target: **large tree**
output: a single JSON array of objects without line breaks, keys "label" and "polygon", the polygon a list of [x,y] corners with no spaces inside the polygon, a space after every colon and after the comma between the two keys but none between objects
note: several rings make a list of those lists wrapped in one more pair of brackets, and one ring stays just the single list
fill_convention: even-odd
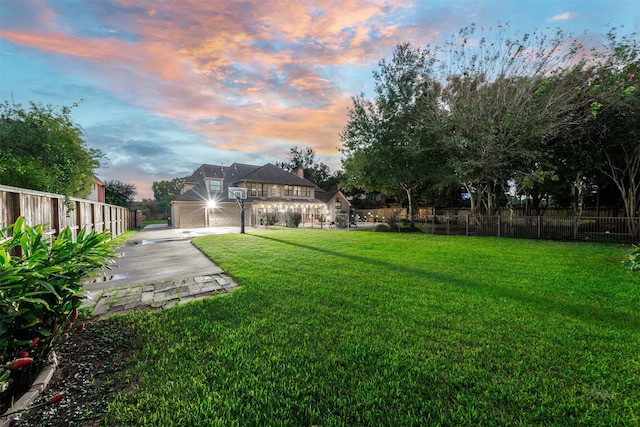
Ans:
[{"label": "large tree", "polygon": [[170,215],[171,208],[170,207],[170,202],[179,195],[184,183],[188,177],[179,177],[169,181],[165,180],[153,182],[152,187],[155,199],[158,203],[157,211],[163,212],[166,216]]},{"label": "large tree", "polygon": [[573,94],[568,105],[572,107],[567,113],[560,129],[545,140],[544,160],[549,163],[552,174],[543,179],[532,182],[525,189],[528,203],[530,197],[533,207],[537,210],[536,214],[540,214],[540,203],[543,198],[553,198],[554,202],[566,207],[572,207],[574,219],[574,237],[577,233],[585,198],[599,191],[605,178],[600,171],[604,159],[595,153],[589,137],[589,122],[592,117],[591,113],[593,97],[590,81],[593,82],[594,68],[583,63],[547,82],[548,87],[559,86],[560,88],[549,89],[545,92],[561,91]]},{"label": "large tree", "polygon": [[627,220],[629,232],[636,240],[640,240],[640,225],[637,220],[640,209],[640,47],[636,33],[620,37],[612,30],[608,35],[608,49],[598,57],[604,60],[596,67],[596,75],[590,82],[588,93],[593,95],[591,106],[591,119],[588,124],[588,136],[594,147],[594,153],[601,155],[605,161],[601,171],[612,180],[621,195]]},{"label": "large tree", "polygon": [[564,83],[567,76],[571,76],[575,56],[582,48],[576,41],[567,43],[567,35],[557,30],[550,38],[543,34],[526,34],[519,38],[511,39],[505,36],[506,27],[478,37],[474,26],[462,30],[458,36],[440,50],[444,59],[442,69],[446,77],[443,100],[450,126],[444,129],[452,168],[461,183],[470,195],[472,211],[484,211],[491,215],[496,206],[496,196],[507,191],[514,183],[525,192],[534,185],[552,177],[554,170],[552,152],[547,145],[550,139],[574,122],[575,97],[573,87]]},{"label": "large tree", "polygon": [[99,166],[99,159],[103,157],[100,150],[89,148],[83,139],[81,128],[71,120],[70,114],[72,107],[61,107],[43,106],[32,103],[30,109],[26,110],[19,105],[5,101],[0,107],[0,184],[13,186],[83,198],[90,194],[94,169]]},{"label": "large tree", "polygon": [[332,173],[329,166],[322,162],[317,161],[315,152],[311,147],[300,148],[294,145],[290,150],[285,161],[279,162],[275,162],[275,165],[283,169],[291,172],[301,167],[305,178],[316,184],[322,189],[329,190],[336,185],[339,178],[339,174]]},{"label": "large tree", "polygon": [[431,76],[432,62],[428,52],[405,43],[397,46],[390,62],[383,59],[379,62],[379,70],[374,71],[375,97],[371,101],[362,95],[354,97],[347,124],[341,135],[343,157],[342,163],[347,179],[343,185],[345,189],[359,189],[406,197],[410,222],[414,226],[413,209],[415,205],[414,195],[430,184],[434,173],[442,165],[439,140],[435,137],[439,132],[439,104],[440,86]]}]

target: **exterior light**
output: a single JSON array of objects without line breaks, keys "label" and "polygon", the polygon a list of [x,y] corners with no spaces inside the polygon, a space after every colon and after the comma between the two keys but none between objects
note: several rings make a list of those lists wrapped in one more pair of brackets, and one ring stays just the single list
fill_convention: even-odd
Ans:
[{"label": "exterior light", "polygon": [[216,208],[217,204],[215,200],[208,200],[207,203],[207,208],[211,209]]}]

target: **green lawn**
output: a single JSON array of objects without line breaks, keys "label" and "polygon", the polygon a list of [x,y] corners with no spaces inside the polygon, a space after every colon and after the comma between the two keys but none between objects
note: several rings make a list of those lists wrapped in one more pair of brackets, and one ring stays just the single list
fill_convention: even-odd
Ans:
[{"label": "green lawn", "polygon": [[133,313],[128,317],[141,345],[136,371],[126,379],[132,383],[131,391],[113,401],[106,419],[107,425],[201,426],[312,426],[369,425],[373,426],[488,425],[638,425],[640,417],[640,278],[620,266],[626,250],[620,246],[483,238],[448,237],[419,234],[329,231],[304,229],[200,237],[193,242],[244,286],[230,295],[203,300],[158,313]]}]

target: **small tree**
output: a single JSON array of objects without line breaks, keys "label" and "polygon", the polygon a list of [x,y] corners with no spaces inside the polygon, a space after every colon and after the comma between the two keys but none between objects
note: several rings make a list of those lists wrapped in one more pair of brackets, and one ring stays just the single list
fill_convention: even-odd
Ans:
[{"label": "small tree", "polygon": [[158,202],[154,199],[148,199],[146,198],[141,201],[137,201],[133,203],[132,208],[135,210],[142,210],[143,218],[151,220],[165,218],[165,213],[164,209],[161,209]]}]

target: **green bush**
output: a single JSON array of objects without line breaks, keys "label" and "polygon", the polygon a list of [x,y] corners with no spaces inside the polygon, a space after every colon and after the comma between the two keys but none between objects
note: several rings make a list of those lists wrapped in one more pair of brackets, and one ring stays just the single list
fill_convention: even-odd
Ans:
[{"label": "green bush", "polygon": [[375,231],[380,232],[387,232],[391,230],[391,229],[388,224],[383,223],[381,223],[377,225],[376,224]]},{"label": "green bush", "polygon": [[267,212],[260,215],[261,223],[262,224],[260,225],[271,226],[276,224],[278,219],[277,217],[277,213],[273,212]]},{"label": "green bush", "polygon": [[282,214],[283,221],[286,227],[295,228],[297,228],[300,223],[302,220],[302,216],[300,213],[296,212],[286,212]]},{"label": "green bush", "polygon": [[[399,227],[398,226],[398,219],[396,215],[395,214],[393,215],[387,219],[387,223],[389,227],[390,230],[389,231],[398,231]],[[388,230],[379,230],[382,231],[386,231]]]},{"label": "green bush", "polygon": [[634,246],[628,253],[628,258],[625,262],[625,267],[633,271],[640,271],[640,246]]},{"label": "green bush", "polygon": [[47,361],[52,350],[75,330],[83,330],[84,324],[74,324],[78,316],[78,309],[81,304],[83,287],[82,280],[94,271],[106,267],[113,254],[113,249],[106,243],[110,237],[109,231],[99,233],[80,230],[74,242],[71,230],[67,228],[60,233],[55,240],[44,236],[42,225],[30,228],[21,216],[13,225],[0,230],[0,399],[0,408],[10,403],[12,397],[24,391]]}]

